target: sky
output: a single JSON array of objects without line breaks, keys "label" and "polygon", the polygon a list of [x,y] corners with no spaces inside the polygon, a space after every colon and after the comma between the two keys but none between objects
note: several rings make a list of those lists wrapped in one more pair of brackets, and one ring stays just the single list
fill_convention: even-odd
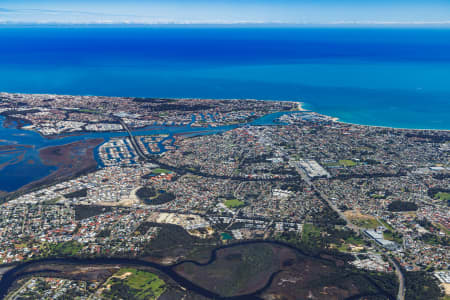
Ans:
[{"label": "sky", "polygon": [[384,25],[388,24],[437,25],[450,25],[450,0],[121,0],[0,0],[0,23],[57,23],[100,24],[117,23],[160,24],[205,24],[266,23],[343,25],[348,24],[377,24]]}]

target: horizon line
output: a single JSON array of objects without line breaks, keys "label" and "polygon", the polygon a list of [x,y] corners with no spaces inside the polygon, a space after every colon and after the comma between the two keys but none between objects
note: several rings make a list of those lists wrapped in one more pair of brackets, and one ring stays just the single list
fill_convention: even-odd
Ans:
[{"label": "horizon line", "polygon": [[396,27],[408,26],[415,27],[450,27],[450,20],[436,21],[343,21],[321,22],[289,22],[275,21],[271,22],[261,21],[151,21],[145,22],[123,21],[111,21],[107,20],[91,21],[82,22],[78,21],[70,22],[40,21],[27,22],[23,21],[9,21],[0,19],[0,26],[4,25],[31,26],[237,26],[241,25],[246,26],[264,26],[309,27],[313,26],[324,27],[351,27],[358,26],[381,27],[389,26]]}]

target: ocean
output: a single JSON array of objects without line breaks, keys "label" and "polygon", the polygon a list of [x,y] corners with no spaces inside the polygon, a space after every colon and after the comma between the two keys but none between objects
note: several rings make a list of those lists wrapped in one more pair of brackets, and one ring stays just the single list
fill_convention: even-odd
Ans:
[{"label": "ocean", "polygon": [[8,92],[157,97],[234,98],[246,98],[302,101],[308,109],[336,117],[345,122],[403,128],[450,129],[450,29],[328,28],[303,28],[163,27],[64,27],[2,26],[0,30],[0,91]]}]

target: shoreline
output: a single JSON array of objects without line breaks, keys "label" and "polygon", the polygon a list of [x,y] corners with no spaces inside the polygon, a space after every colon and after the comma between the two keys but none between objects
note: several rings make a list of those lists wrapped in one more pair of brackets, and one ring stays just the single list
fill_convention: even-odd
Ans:
[{"label": "shoreline", "polygon": [[[187,100],[191,99],[194,100],[206,100],[229,101],[247,101],[245,100],[253,101],[288,102],[295,103],[298,109],[291,112],[310,112],[325,116],[329,118],[334,122],[347,125],[351,125],[372,127],[384,129],[413,130],[420,131],[440,131],[449,132],[450,128],[448,129],[424,128],[402,127],[385,126],[381,125],[365,124],[355,123],[343,121],[338,117],[326,114],[313,110],[304,107],[309,104],[301,100],[281,100],[267,99],[245,98],[209,98],[187,97],[149,97],[147,98],[160,99]],[[120,98],[140,98],[133,96],[112,96],[94,95],[72,94],[50,94],[42,93],[44,94],[34,93],[24,93],[6,92],[0,91],[0,95],[3,93],[13,95],[29,95],[52,96],[68,96],[91,97],[97,97]]]},{"label": "shoreline", "polygon": [[[187,263],[191,263],[201,268],[211,265],[218,260],[217,252],[236,247],[245,247],[249,245],[264,244],[279,246],[293,251],[303,259],[307,259],[316,260],[322,263],[335,263],[343,258],[323,250],[316,254],[309,253],[302,249],[296,246],[286,242],[274,239],[253,239],[234,242],[228,244],[214,245],[206,262],[202,262],[187,259],[167,264],[146,260],[145,257],[126,257],[122,256],[112,257],[56,257],[58,256],[43,258],[22,262],[0,265],[0,268],[6,267],[0,282],[0,298],[5,297],[15,282],[20,279],[25,275],[33,275],[34,271],[29,272],[28,269],[38,265],[65,265],[102,266],[117,265],[126,266],[133,265],[141,267],[147,267],[155,269],[163,273],[182,287],[189,290],[209,298],[228,299],[250,299],[263,293],[271,286],[274,276],[279,273],[283,269],[271,273],[267,280],[257,288],[255,288],[247,293],[232,295],[228,297],[220,294],[215,291],[198,284],[199,280],[192,279],[186,276],[177,267]],[[386,291],[379,288],[375,285],[379,293],[386,295],[391,295]],[[350,273],[361,272],[355,267],[350,267]],[[340,267],[336,265],[336,269],[347,268],[345,260],[344,265]],[[366,272],[364,276],[368,276]]]},{"label": "shoreline", "polygon": [[[450,130],[450,129],[423,128],[417,128],[399,127],[387,126],[368,124],[352,123],[354,122],[343,121],[338,117],[322,113],[319,112],[314,110],[306,109],[304,106],[308,104],[304,102],[299,102],[291,100],[286,100],[286,102],[290,102],[297,103],[298,107],[298,112],[309,112],[318,114],[330,118],[333,122],[342,124],[346,125],[363,126],[368,127],[372,127],[384,129],[410,130],[421,131],[440,131],[449,132]],[[263,101],[283,101],[281,100],[260,100]],[[258,99],[253,99],[256,100]]]},{"label": "shoreline", "polygon": [[369,127],[384,129],[406,130],[423,131],[437,131],[450,132],[450,129],[432,129],[414,128],[398,127],[384,126],[378,125],[364,124],[354,123],[342,121],[337,117],[333,117],[326,115],[322,114],[322,115],[327,116],[333,119],[333,123],[334,122],[346,125],[362,126]]}]

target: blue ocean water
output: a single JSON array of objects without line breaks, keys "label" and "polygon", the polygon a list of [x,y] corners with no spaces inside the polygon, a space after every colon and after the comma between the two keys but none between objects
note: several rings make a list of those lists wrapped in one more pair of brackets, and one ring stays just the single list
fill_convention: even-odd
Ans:
[{"label": "blue ocean water", "polygon": [[394,127],[450,129],[450,29],[387,29],[323,28],[269,28],[143,27],[139,28],[89,27],[0,27],[0,91],[14,92],[125,96],[227,98],[248,98],[304,101],[309,109],[337,117],[346,122]]}]

